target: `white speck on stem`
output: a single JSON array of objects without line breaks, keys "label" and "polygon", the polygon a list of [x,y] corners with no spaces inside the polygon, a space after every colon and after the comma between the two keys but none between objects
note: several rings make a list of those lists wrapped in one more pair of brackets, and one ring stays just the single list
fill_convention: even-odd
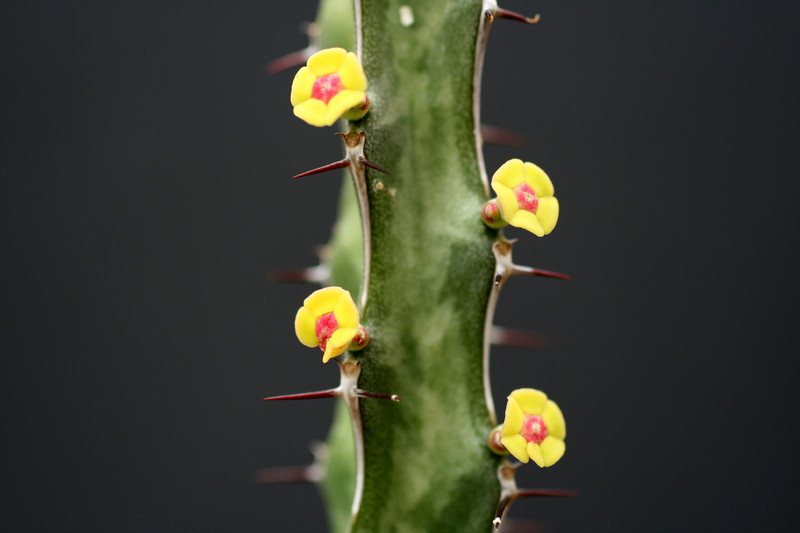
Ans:
[{"label": "white speck on stem", "polygon": [[400,22],[403,27],[407,27],[411,26],[414,22],[414,15],[411,7],[407,5],[404,5],[399,8]]}]

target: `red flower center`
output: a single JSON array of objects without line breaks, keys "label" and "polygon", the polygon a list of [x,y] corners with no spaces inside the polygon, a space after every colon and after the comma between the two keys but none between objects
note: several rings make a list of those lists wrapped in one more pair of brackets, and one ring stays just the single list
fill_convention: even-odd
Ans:
[{"label": "red flower center", "polygon": [[539,199],[535,192],[527,183],[524,182],[513,189],[520,209],[536,214],[538,209]]},{"label": "red flower center", "polygon": [[321,101],[326,104],[344,88],[343,84],[338,73],[335,72],[330,74],[318,77],[315,81],[312,90],[312,97]]},{"label": "red flower center", "polygon": [[328,341],[333,334],[339,327],[338,321],[337,321],[333,312],[330,312],[317,318],[315,325],[315,332],[319,342],[320,349],[324,352]]},{"label": "red flower center", "polygon": [[542,417],[538,415],[524,415],[523,425],[520,434],[525,438],[527,442],[532,442],[538,445],[547,437],[548,431]]}]

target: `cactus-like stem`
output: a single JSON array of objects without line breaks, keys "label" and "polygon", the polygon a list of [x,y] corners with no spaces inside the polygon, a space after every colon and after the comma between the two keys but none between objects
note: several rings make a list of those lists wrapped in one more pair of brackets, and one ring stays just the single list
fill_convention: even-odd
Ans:
[{"label": "cactus-like stem", "polygon": [[[356,531],[420,531],[442,529],[467,532],[489,530],[500,492],[496,472],[500,459],[487,448],[485,439],[496,422],[488,386],[484,324],[492,290],[494,263],[491,246],[497,234],[483,225],[478,215],[488,190],[479,148],[478,86],[485,25],[484,6],[475,2],[373,2],[356,2],[357,45],[370,83],[371,112],[358,125],[366,135],[365,151],[373,162],[392,170],[389,177],[364,171],[369,213],[365,275],[369,281],[362,293],[363,321],[373,336],[369,346],[354,356],[363,363],[359,386],[373,390],[393,390],[405,397],[402,405],[391,410],[377,402],[361,402],[364,453],[363,490],[351,530]],[[406,26],[399,13],[402,5],[413,11],[413,23]]]},{"label": "cactus-like stem", "polygon": [[[331,514],[333,532],[391,532],[449,531],[485,533],[496,529],[509,503],[523,496],[566,496],[560,491],[519,491],[499,435],[489,376],[489,348],[494,341],[531,347],[542,339],[494,327],[493,316],[502,287],[512,274],[569,279],[567,275],[513,264],[510,243],[497,230],[507,223],[496,201],[486,215],[490,189],[482,153],[480,113],[480,82],[488,31],[495,17],[531,23],[539,21],[498,8],[495,0],[356,0],[352,5],[353,43],[328,42],[329,34],[344,40],[334,3],[348,13],[351,6],[339,0],[324,1],[311,49],[333,45],[355,50],[369,82],[366,117],[352,122],[344,135],[345,157],[340,161],[299,174],[296,178],[346,167],[352,180],[343,189],[340,216],[321,271],[334,283],[358,295],[361,324],[371,339],[360,351],[342,353],[340,386],[310,396],[340,398],[319,479]],[[529,214],[535,213],[540,201],[532,189],[526,189]],[[299,399],[307,395],[266,399]],[[403,403],[377,401],[373,398],[397,400]],[[550,212],[558,207],[550,197]]]}]

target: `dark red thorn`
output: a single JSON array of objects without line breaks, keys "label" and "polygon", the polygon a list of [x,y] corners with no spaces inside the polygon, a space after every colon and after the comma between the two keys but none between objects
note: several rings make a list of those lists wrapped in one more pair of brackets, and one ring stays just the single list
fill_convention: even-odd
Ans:
[{"label": "dark red thorn", "polygon": [[376,164],[372,163],[362,156],[359,157],[359,162],[363,165],[388,175],[390,173],[389,172]]},{"label": "dark red thorn", "polygon": [[490,339],[492,344],[527,349],[544,349],[547,344],[547,338],[543,335],[533,332],[524,330],[507,328],[496,326],[492,326]]},{"label": "dark red thorn", "polygon": [[540,20],[540,15],[536,14],[533,18],[525,17],[524,15],[498,7],[496,7],[491,13],[492,17],[499,18],[504,18],[530,24],[536,23]]},{"label": "dark red thorn", "polygon": [[257,470],[253,473],[253,478],[256,483],[261,484],[296,483],[312,483],[316,482],[318,476],[314,466],[309,466],[305,467],[292,467],[270,468],[265,468]]},{"label": "dark red thorn", "polygon": [[577,491],[554,489],[525,489],[518,490],[512,494],[502,498],[498,505],[495,518],[493,522],[496,530],[500,529],[503,515],[511,503],[520,498],[543,497],[561,497],[570,498],[579,496]]},{"label": "dark red thorn", "polygon": [[510,519],[503,522],[504,528],[503,533],[546,533],[547,529],[540,523],[521,521],[517,519]]},{"label": "dark red thorn", "polygon": [[304,64],[312,54],[313,50],[309,48],[296,51],[283,56],[268,63],[265,68],[268,74],[272,75],[285,70]]},{"label": "dark red thorn", "polygon": [[293,179],[326,172],[334,170],[347,168],[350,164],[348,159],[343,159],[343,160],[320,167],[305,172],[297,175],[293,176]]},{"label": "dark red thorn", "polygon": [[338,389],[331,389],[323,391],[277,396],[262,398],[266,401],[281,400],[298,400],[313,399],[326,398],[341,397],[341,391]]},{"label": "dark red thorn", "polygon": [[521,489],[516,492],[514,496],[515,499],[520,498],[543,497],[572,498],[578,497],[579,493],[573,490],[549,489]]},{"label": "dark red thorn", "polygon": [[552,278],[566,280],[571,280],[571,276],[569,275],[552,271],[537,269],[525,266],[515,265],[514,264],[510,274],[527,275]]},{"label": "dark red thorn", "polygon": [[329,275],[329,268],[325,265],[317,265],[319,266],[302,269],[292,269],[271,271],[267,273],[268,281],[282,283],[318,283],[327,279]]},{"label": "dark red thorn", "polygon": [[356,389],[355,392],[356,396],[364,398],[388,399],[396,402],[400,402],[401,398],[395,394],[390,394],[392,395],[371,392],[361,389]]},{"label": "dark red thorn", "polygon": [[482,138],[486,142],[493,144],[517,148],[522,147],[525,141],[523,134],[510,130],[482,124],[480,129]]},{"label": "dark red thorn", "polygon": [[537,269],[533,269],[529,274],[535,276],[545,277],[557,279],[567,280],[571,280],[571,275],[550,271]]},{"label": "dark red thorn", "polygon": [[506,509],[513,500],[513,496],[504,496],[500,501],[497,509],[495,514],[496,516],[493,522],[495,531],[499,530],[502,520],[503,514],[505,513]]}]

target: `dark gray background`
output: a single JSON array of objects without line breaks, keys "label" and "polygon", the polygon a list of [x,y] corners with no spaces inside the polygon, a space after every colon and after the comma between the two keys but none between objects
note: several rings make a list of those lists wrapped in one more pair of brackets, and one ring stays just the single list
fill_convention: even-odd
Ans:
[{"label": "dark gray background", "polygon": [[[5,531],[153,532],[322,531],[326,520],[313,486],[255,486],[249,476],[258,467],[307,463],[310,442],[325,437],[332,403],[263,404],[262,396],[331,387],[338,375],[294,339],[292,317],[309,288],[267,283],[267,271],[315,263],[315,246],[327,240],[340,182],[335,176],[292,182],[292,174],[339,158],[340,144],[330,128],[314,129],[293,118],[288,100],[291,72],[269,77],[262,70],[267,61],[306,44],[297,24],[314,18],[315,2],[4,2],[0,8],[3,124],[0,157],[2,276],[2,366],[0,370],[0,530]],[[552,175],[562,207],[560,224],[548,239],[526,239],[517,246],[517,261],[573,274],[572,282],[514,278],[501,299],[497,323],[547,333],[547,350],[495,349],[492,380],[497,404],[515,386],[544,388],[563,407],[570,431],[566,457],[553,469],[524,468],[520,484],[578,489],[580,499],[518,502],[509,517],[539,521],[551,531],[787,531],[798,518],[796,430],[798,282],[798,3],[507,1],[505,7],[543,16],[535,27],[500,21],[493,29],[485,68],[484,121],[526,133],[523,149],[486,147],[489,172],[511,156],[536,161]]]}]

